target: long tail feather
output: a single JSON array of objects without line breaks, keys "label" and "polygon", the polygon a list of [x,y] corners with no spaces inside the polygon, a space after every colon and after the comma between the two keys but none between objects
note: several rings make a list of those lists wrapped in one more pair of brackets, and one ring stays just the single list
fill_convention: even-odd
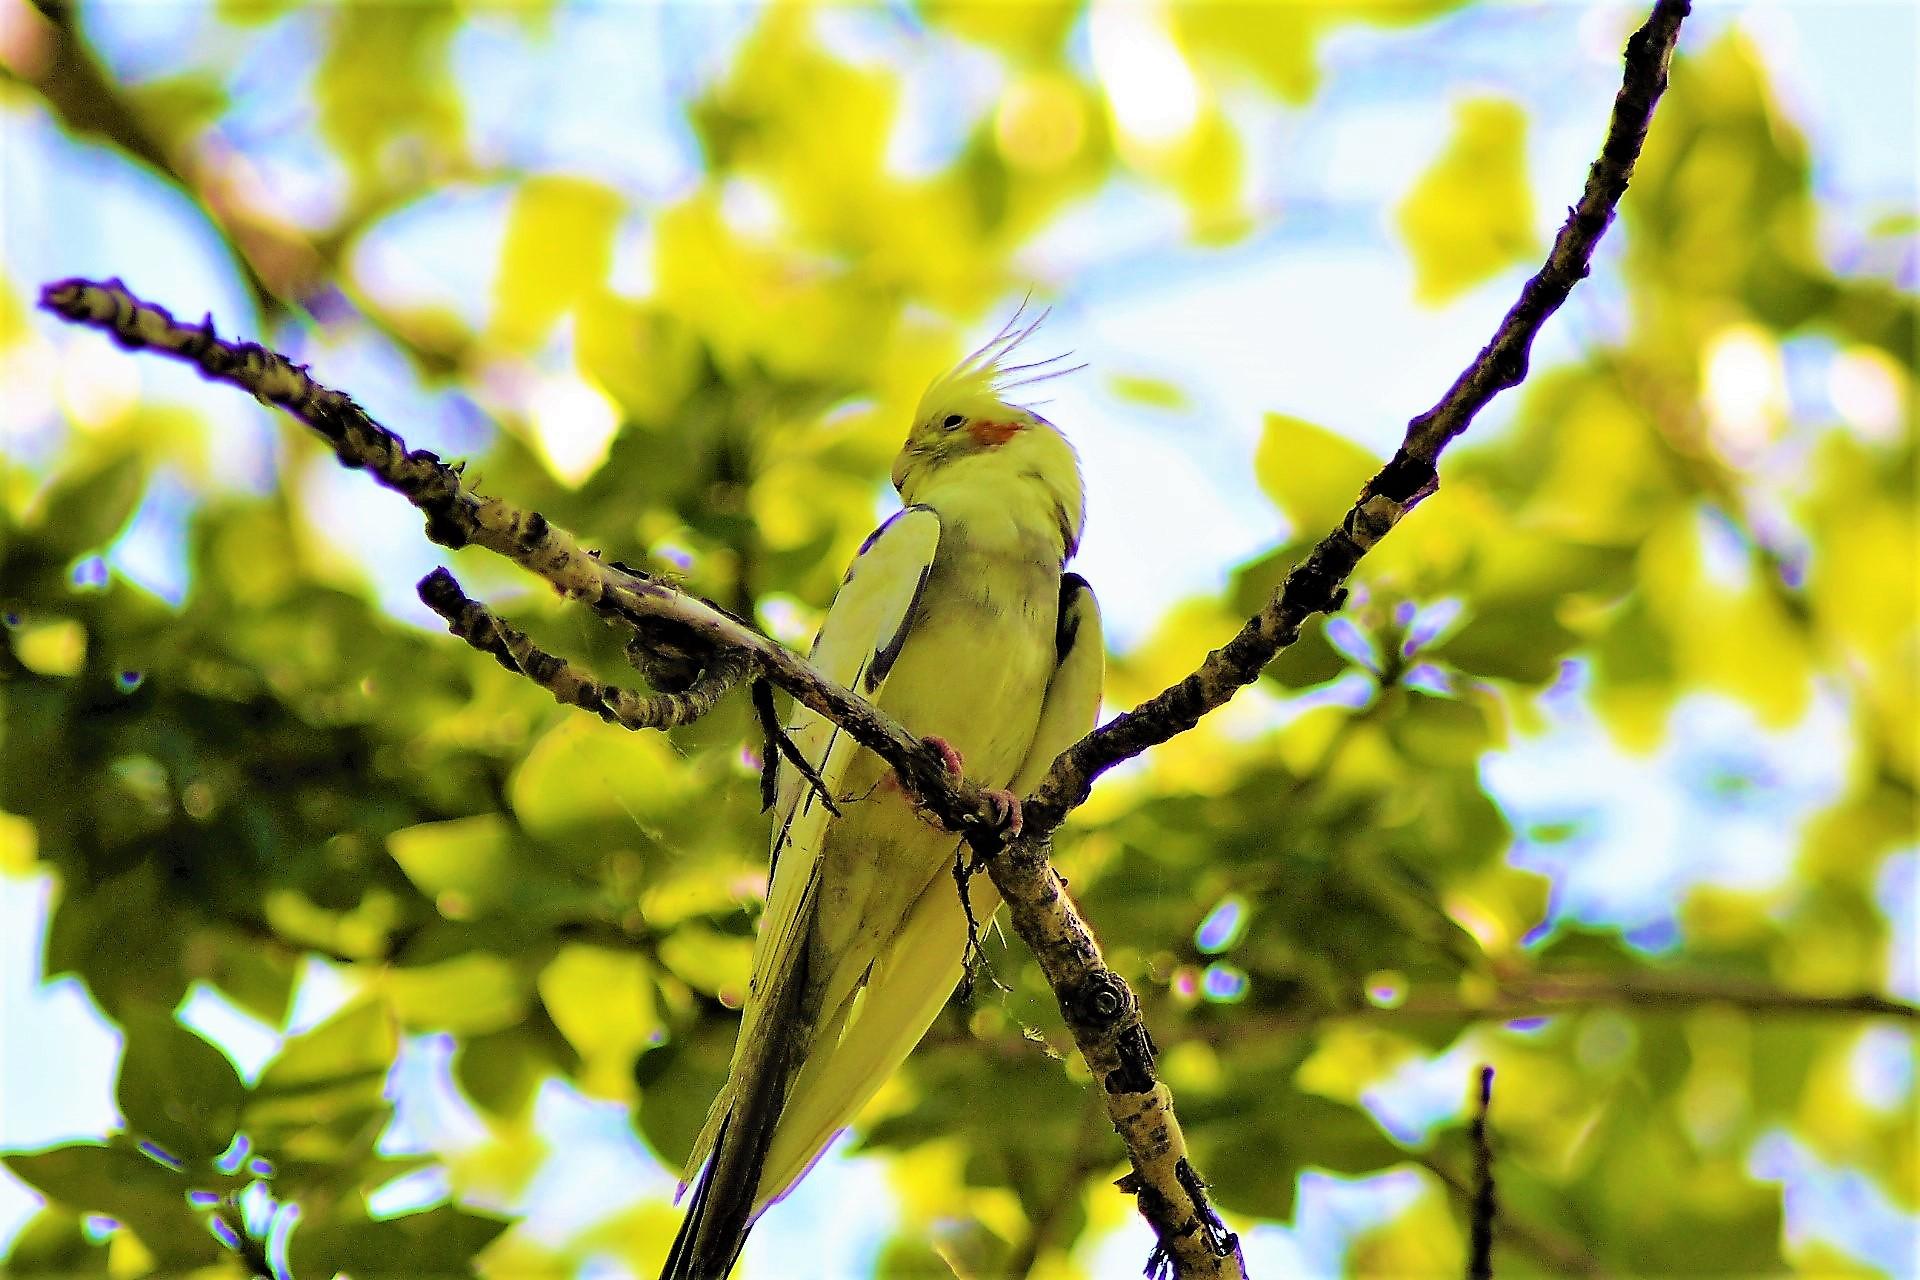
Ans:
[{"label": "long tail feather", "polygon": [[[690,1280],[694,1276],[692,1255],[694,1243],[706,1215],[717,1161],[708,1161],[697,1178],[693,1197],[663,1267],[661,1280]],[[727,1123],[722,1121],[715,1145],[725,1142]]]},{"label": "long tail feather", "polygon": [[737,1260],[754,1221],[765,1161],[810,1032],[800,1008],[805,966],[802,962],[775,984],[757,1034],[743,1044],[733,1068],[732,1104],[715,1137],[712,1153],[697,1179],[696,1190],[661,1274],[661,1280],[724,1280]]}]

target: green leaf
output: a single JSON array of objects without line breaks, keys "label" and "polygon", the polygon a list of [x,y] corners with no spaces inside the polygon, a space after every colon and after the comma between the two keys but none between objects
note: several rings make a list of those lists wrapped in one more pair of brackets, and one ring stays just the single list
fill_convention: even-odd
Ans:
[{"label": "green leaf", "polygon": [[1517,103],[1482,97],[1462,103],[1456,109],[1454,134],[1440,157],[1417,182],[1398,210],[1399,228],[1415,259],[1416,297],[1427,303],[1441,303],[1485,280],[1513,262],[1536,252],[1531,192],[1525,169],[1526,116]]},{"label": "green leaf", "polygon": [[573,177],[545,176],[525,180],[517,190],[507,224],[506,239],[496,280],[492,328],[503,343],[525,352],[539,346],[558,318],[604,282],[612,263],[614,234],[624,207],[619,194],[602,184]]},{"label": "green leaf", "polygon": [[525,1111],[542,1081],[555,1074],[569,1074],[580,1068],[581,1060],[542,1005],[536,1004],[519,1023],[502,1031],[464,1037],[452,1068],[457,1082],[475,1104],[497,1117],[518,1117]]},{"label": "green leaf", "polygon": [[1441,697],[1410,689],[1397,690],[1389,730],[1410,759],[1424,764],[1455,767],[1470,766],[1493,744],[1493,733],[1485,708],[1470,699]]},{"label": "green leaf", "polygon": [[558,721],[525,756],[510,782],[509,797],[522,826],[538,837],[559,839],[582,824],[610,822],[645,833],[699,794],[699,781],[665,735],[625,733],[585,716],[573,715]]},{"label": "green leaf", "polygon": [[182,74],[154,77],[126,87],[132,106],[144,122],[168,139],[185,142],[214,121],[228,108],[229,99],[224,82],[217,76],[201,70]]},{"label": "green leaf", "polygon": [[383,1001],[369,997],[351,1005],[327,1021],[291,1039],[263,1071],[244,1107],[241,1126],[278,1167],[276,1182],[295,1195],[306,1185],[338,1186],[354,1182],[392,1112],[384,1088],[399,1045],[394,1018]]},{"label": "green leaf", "polygon": [[370,997],[348,1006],[328,1020],[289,1039],[278,1055],[265,1067],[254,1089],[256,1098],[310,1092],[315,1086],[362,1080],[371,1073],[386,1071],[398,1047],[394,1021],[383,1003]]},{"label": "green leaf", "polygon": [[74,1210],[104,1214],[129,1227],[161,1262],[199,1265],[213,1260],[225,1252],[206,1229],[185,1198],[191,1184],[186,1178],[138,1151],[126,1147],[82,1144],[3,1156],[7,1169],[52,1199]]},{"label": "green leaf", "polygon": [[1115,394],[1134,403],[1151,408],[1179,411],[1188,409],[1190,401],[1183,389],[1173,382],[1139,375],[1115,374],[1109,378],[1109,386]]},{"label": "green leaf", "polygon": [[452,820],[421,824],[391,833],[387,839],[388,849],[412,882],[452,920],[491,914],[505,899],[504,887],[515,876],[511,826],[502,815],[490,813]]},{"label": "green leaf", "polygon": [[533,986],[533,978],[511,959],[477,948],[433,963],[389,968],[381,983],[400,1022],[411,1029],[447,1030],[458,1034],[482,1034],[510,1028],[525,1016]]},{"label": "green leaf", "polygon": [[226,1054],[179,1023],[172,1015],[145,1006],[126,1009],[120,1019],[127,1038],[115,1096],[132,1132],[188,1162],[216,1157],[231,1144],[247,1089]]},{"label": "green leaf", "polygon": [[313,95],[322,136],[332,144],[359,184],[366,187],[381,178],[397,182],[404,173],[418,174],[423,153],[444,161],[461,147],[461,106],[450,72],[450,47],[461,17],[456,9],[432,5],[352,4],[331,11],[330,43],[313,77]]},{"label": "green leaf", "polygon": [[44,497],[38,532],[52,547],[54,555],[67,559],[97,550],[112,541],[134,513],[146,485],[146,462],[136,453],[122,453],[105,463],[84,472],[59,476]]},{"label": "green leaf", "polygon": [[1389,1139],[1369,1113],[1360,1108],[1312,1094],[1301,1093],[1288,1101],[1283,1122],[1304,1164],[1352,1176],[1375,1172],[1402,1161],[1407,1153]]},{"label": "green leaf", "polygon": [[105,1275],[107,1267],[108,1251],[104,1244],[96,1244],[82,1231],[80,1219],[75,1214],[47,1209],[34,1216],[14,1238],[5,1259],[6,1273],[13,1277],[48,1276],[57,1280],[87,1275]]},{"label": "green leaf", "polygon": [[601,896],[538,864],[536,851],[516,842],[514,826],[501,814],[489,813],[458,819],[420,824],[391,833],[387,839],[389,851],[408,877],[448,920],[461,921],[499,915],[540,918],[582,912],[598,904]]},{"label": "green leaf", "polygon": [[349,1218],[303,1222],[293,1232],[289,1246],[289,1271],[296,1276],[330,1276],[343,1271],[357,1278],[373,1276],[442,1277],[473,1275],[472,1259],[506,1229],[509,1221],[446,1206],[389,1219]]},{"label": "green leaf", "polygon": [[1331,644],[1326,635],[1327,617],[1315,614],[1302,626],[1297,640],[1279,654],[1262,674],[1287,688],[1297,690],[1315,687],[1333,680],[1353,668],[1353,662]]},{"label": "green leaf", "polygon": [[1285,414],[1269,413],[1255,459],[1255,474],[1264,491],[1284,510],[1300,537],[1316,539],[1340,524],[1366,481],[1381,464],[1369,451],[1347,439],[1314,424]]},{"label": "green leaf", "polygon": [[1509,600],[1478,608],[1462,627],[1427,652],[1471,675],[1532,686],[1546,685],[1558,675],[1561,657],[1579,645],[1580,637],[1556,620],[1549,600]]},{"label": "green leaf", "polygon": [[104,880],[89,893],[77,887],[61,897],[48,931],[46,962],[49,975],[71,972],[84,976],[93,995],[112,1017],[136,1005],[172,1007],[184,996],[187,983],[178,963],[179,934],[187,922],[180,904],[165,897],[153,862],[142,862],[125,873]]}]

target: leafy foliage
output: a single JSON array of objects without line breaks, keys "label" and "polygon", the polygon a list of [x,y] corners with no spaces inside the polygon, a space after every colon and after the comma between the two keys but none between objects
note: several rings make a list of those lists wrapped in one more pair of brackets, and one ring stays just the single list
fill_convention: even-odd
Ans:
[{"label": "leafy foliage", "polygon": [[[1356,1272],[1457,1271],[1465,1117],[1398,1124],[1379,1090],[1449,1050],[1496,1063],[1504,1273],[1771,1274],[1820,1260],[1783,1242],[1779,1190],[1751,1172],[1755,1144],[1782,1131],[1913,1208],[1913,1129],[1848,1084],[1861,1026],[1742,994],[1842,995],[1885,987],[1887,859],[1913,839],[1913,441],[1777,406],[1743,418],[1716,396],[1729,368],[1778,368],[1785,346],[1814,341],[1911,398],[1915,305],[1879,278],[1835,272],[1820,254],[1807,148],[1771,96],[1754,50],[1731,36],[1682,60],[1625,208],[1627,327],[1529,380],[1505,435],[1450,457],[1444,487],[1362,564],[1351,608],[1310,628],[1261,681],[1259,723],[1210,721],[1102,788],[1058,853],[1115,966],[1142,992],[1198,1163],[1237,1225],[1293,1218],[1305,1172],[1417,1171],[1421,1196],[1353,1244]],[[554,1081],[631,1108],[637,1143],[676,1168],[725,1069],[764,871],[751,717],[742,698],[670,735],[622,735],[380,607],[330,552],[303,444],[289,445],[269,492],[199,491],[189,513],[189,589],[176,607],[99,566],[196,425],[143,409],[7,476],[0,514],[1,865],[56,882],[45,973],[76,976],[125,1037],[113,1136],[5,1158],[49,1207],[11,1243],[12,1274],[136,1274],[221,1265],[244,1234],[294,1275],[572,1274],[598,1256],[650,1271],[672,1221],[659,1198],[631,1199],[572,1233],[502,1216],[550,1160],[539,1103]],[[1143,146],[1076,53],[1076,5],[925,5],[944,56],[991,59],[1002,82],[944,167],[912,172],[890,161],[903,77],[832,40],[830,16],[774,6],[684,93],[704,169],[690,189],[643,199],[595,174],[490,172],[451,66],[470,40],[538,41],[546,15],[349,4],[319,19],[227,5],[226,50],[308,23],[316,129],[341,170],[338,196],[298,229],[209,205],[271,297],[268,338],[291,347],[351,322],[405,352],[424,382],[570,378],[618,419],[602,453],[573,448],[510,400],[470,470],[621,559],[674,570],[688,586],[802,644],[874,514],[875,491],[922,379],[1022,272],[1017,254],[1104,189],[1171,193],[1202,242],[1247,230],[1235,117],[1206,100],[1181,138]],[[1794,874],[1768,889],[1693,888],[1659,957],[1559,908],[1540,854],[1578,844],[1587,815],[1534,824],[1489,794],[1489,755],[1524,752],[1569,701],[1590,709],[1625,752],[1671,750],[1677,710],[1708,691],[1773,727],[1837,706],[1851,735],[1843,787],[1808,826]],[[1114,1149],[1088,1110],[1050,992],[1016,944],[988,948],[997,987],[951,1009],[861,1129],[903,1192],[889,1273],[1086,1273],[1074,1243],[1115,1226]],[[1251,465],[1288,535],[1114,663],[1110,704],[1123,707],[1189,671],[1343,510],[1375,460],[1329,425],[1273,413]],[[1423,297],[1467,289],[1534,251],[1517,107],[1477,102],[1400,210]],[[1200,79],[1303,102],[1318,88],[1320,41],[1345,24],[1422,21],[1448,4],[1182,7],[1166,34]],[[456,181],[494,191],[505,231],[484,317],[393,298],[360,246]],[[453,1045],[450,1083],[485,1135],[459,1151],[391,1152],[395,1059],[428,1036]],[[353,995],[333,1016],[290,1035],[250,1082],[178,1013],[201,990],[284,1032],[304,975],[323,963]],[[124,88],[131,107],[198,174],[241,69],[216,50],[203,66]],[[515,622],[615,679],[621,637],[545,600],[513,601]],[[393,1217],[369,1207],[380,1187],[433,1167],[450,1202]],[[1122,390],[1174,406],[1185,391],[1143,374]],[[509,581],[462,552],[469,582]]]}]

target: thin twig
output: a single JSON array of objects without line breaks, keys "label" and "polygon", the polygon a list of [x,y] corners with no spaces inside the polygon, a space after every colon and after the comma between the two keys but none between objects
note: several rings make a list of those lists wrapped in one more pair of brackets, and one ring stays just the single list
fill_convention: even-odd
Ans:
[{"label": "thin twig", "polygon": [[1785,1017],[1886,1017],[1920,1022],[1920,1006],[1875,992],[1817,993],[1797,991],[1743,978],[1704,973],[1654,972],[1650,973],[1549,973],[1505,978],[1487,997],[1464,997],[1454,983],[1415,987],[1392,1004],[1377,1004],[1356,995],[1352,1004],[1338,1008],[1317,1004],[1235,1012],[1234,1016],[1196,1023],[1186,1034],[1205,1035],[1216,1029],[1224,1037],[1256,1028],[1263,1033],[1297,1029],[1327,1021],[1354,1019],[1389,1022],[1466,1020],[1492,1022],[1561,1015],[1606,1006],[1639,1015],[1683,1012],[1720,1004],[1751,1013]]},{"label": "thin twig", "polygon": [[1473,1193],[1469,1216],[1468,1280],[1493,1280],[1492,1258],[1494,1225],[1497,1211],[1489,1119],[1494,1071],[1492,1065],[1484,1065],[1478,1070],[1477,1103],[1470,1131],[1474,1155],[1473,1176]]},{"label": "thin twig", "polygon": [[246,1227],[244,1212],[236,1196],[228,1195],[213,1207],[210,1216],[226,1233],[215,1231],[216,1236],[245,1265],[250,1280],[281,1280],[268,1255],[266,1242],[253,1236]]},{"label": "thin twig", "polygon": [[[1591,1280],[1604,1280],[1612,1273],[1577,1239],[1536,1223],[1524,1223],[1510,1216],[1501,1221],[1502,1237],[1507,1248],[1520,1250],[1543,1264],[1551,1275],[1587,1277]],[[1470,1208],[1474,1192],[1467,1179],[1432,1155],[1415,1155],[1412,1160],[1436,1178],[1455,1201]]]},{"label": "thin twig", "polygon": [[1246,1274],[1237,1241],[1211,1209],[1189,1161],[1167,1090],[1154,1074],[1152,1045],[1131,988],[1108,968],[1046,854],[1049,836],[1105,770],[1192,727],[1253,680],[1280,651],[1295,641],[1307,617],[1341,607],[1347,579],[1362,556],[1438,483],[1435,465],[1442,450],[1498,391],[1523,379],[1533,337],[1581,278],[1626,186],[1651,120],[1690,0],[1658,0],[1648,20],[1627,43],[1623,86],[1617,96],[1603,149],[1541,272],[1528,281],[1494,336],[1433,409],[1412,420],[1396,456],[1367,484],[1343,521],[1291,573],[1262,611],[1190,676],[1090,733],[1057,757],[1039,788],[1023,802],[1025,832],[987,865],[1019,932],[1044,970],[1134,1163],[1130,1184],[1159,1241],[1154,1260],[1166,1259],[1179,1277]]},{"label": "thin twig", "polygon": [[768,680],[837,724],[892,766],[915,799],[955,831],[989,833],[997,830],[1002,817],[975,782],[949,774],[943,755],[860,696],[821,675],[809,662],[723,610],[644,573],[602,560],[541,514],[475,491],[456,468],[429,450],[410,449],[402,438],[375,421],[347,395],[315,381],[305,368],[256,343],[222,340],[208,317],[198,325],[181,324],[166,308],[135,297],[122,282],[67,279],[44,287],[40,306],[68,320],[102,329],[127,349],[147,350],[191,364],[209,379],[233,385],[285,411],[318,433],[347,467],[368,470],[377,482],[401,494],[426,516],[426,537],[444,547],[482,546],[545,579],[559,593],[641,632],[665,623],[715,649],[738,651]]},{"label": "thin twig", "polygon": [[421,580],[416,589],[421,600],[447,622],[450,633],[496,659],[505,669],[520,674],[551,693],[557,702],[586,709],[607,722],[632,730],[672,728],[693,722],[705,715],[747,674],[749,659],[735,651],[718,651],[690,687],[680,692],[646,695],[602,682],[563,659],[539,648],[530,637],[467,596],[449,571],[438,567]]},{"label": "thin twig", "polygon": [[1006,1280],[1025,1280],[1048,1249],[1054,1245],[1054,1237],[1086,1178],[1110,1164],[1110,1158],[1105,1155],[1103,1112],[1098,1106],[1089,1106],[1085,1112],[1074,1143],[1073,1151],[1059,1171],[1054,1191],[1037,1209],[1029,1211],[1029,1229],[1009,1255],[1005,1270]]}]

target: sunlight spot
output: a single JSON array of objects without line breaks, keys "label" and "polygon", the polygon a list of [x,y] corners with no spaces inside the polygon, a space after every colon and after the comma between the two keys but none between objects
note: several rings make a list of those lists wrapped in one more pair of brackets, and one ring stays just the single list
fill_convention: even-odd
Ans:
[{"label": "sunlight spot", "polygon": [[1893,444],[1900,438],[1906,398],[1903,387],[1904,375],[1901,369],[1880,350],[1855,346],[1833,357],[1828,369],[1827,390],[1835,411],[1864,437],[1876,443]]},{"label": "sunlight spot", "polygon": [[73,566],[70,577],[71,584],[77,589],[86,590],[95,590],[103,588],[109,583],[109,573],[105,560],[96,554],[82,559]]},{"label": "sunlight spot", "polygon": [[1442,904],[1447,915],[1478,942],[1482,949],[1493,955],[1505,951],[1513,941],[1506,927],[1495,915],[1487,911],[1474,899],[1457,891],[1449,891],[1443,895]]},{"label": "sunlight spot", "polygon": [[1091,51],[1095,68],[1107,94],[1115,119],[1125,136],[1151,149],[1174,144],[1191,132],[1200,114],[1199,91],[1189,66],[1174,45],[1162,22],[1150,10],[1130,4],[1104,3],[1095,7],[1090,22]]},{"label": "sunlight spot", "polygon": [[1001,100],[994,119],[995,139],[1001,153],[1014,168],[1033,171],[1047,171],[1059,168],[1074,157],[1085,138],[1085,112],[1073,82],[1061,76],[1044,74],[1027,77],[1010,88]]},{"label": "sunlight spot", "polygon": [[98,431],[115,425],[131,413],[140,399],[141,377],[138,364],[130,354],[91,340],[76,340],[65,345],[60,353],[56,396],[59,404],[74,425],[84,430]]},{"label": "sunlight spot", "polygon": [[451,1193],[450,1179],[446,1167],[435,1165],[409,1172],[386,1182],[365,1197],[368,1214],[375,1219],[389,1218],[428,1208],[445,1201]]},{"label": "sunlight spot", "polygon": [[246,1082],[252,1084],[279,1050],[284,1040],[277,1029],[238,1005],[222,991],[206,981],[196,980],[176,1011],[179,1021],[211,1042],[226,1055]]},{"label": "sunlight spot", "polygon": [[1190,966],[1182,966],[1175,974],[1169,986],[1176,1000],[1183,1004],[1191,1004],[1197,999],[1199,990],[1199,979],[1197,970]]},{"label": "sunlight spot", "polygon": [[1787,410],[1787,392],[1784,369],[1778,345],[1763,331],[1754,325],[1735,325],[1723,330],[1708,342],[1703,360],[1703,399],[1713,441],[1723,455],[1736,464],[1750,462],[1775,435]]},{"label": "sunlight spot", "polygon": [[1387,1009],[1395,1008],[1404,1003],[1408,990],[1408,984],[1404,974],[1391,970],[1381,970],[1368,975],[1365,984],[1366,994],[1370,1003],[1377,1007]]},{"label": "sunlight spot", "polygon": [[1849,1057],[1849,1078],[1854,1089],[1865,1104],[1881,1112],[1892,1113],[1901,1108],[1912,1094],[1915,1074],[1915,1052],[1912,1036],[1891,1025],[1874,1025],[1862,1031]]},{"label": "sunlight spot", "polygon": [[558,478],[575,487],[592,475],[603,463],[620,424],[620,411],[613,401],[595,385],[577,376],[563,376],[540,380],[529,398],[528,410],[541,450]]}]

